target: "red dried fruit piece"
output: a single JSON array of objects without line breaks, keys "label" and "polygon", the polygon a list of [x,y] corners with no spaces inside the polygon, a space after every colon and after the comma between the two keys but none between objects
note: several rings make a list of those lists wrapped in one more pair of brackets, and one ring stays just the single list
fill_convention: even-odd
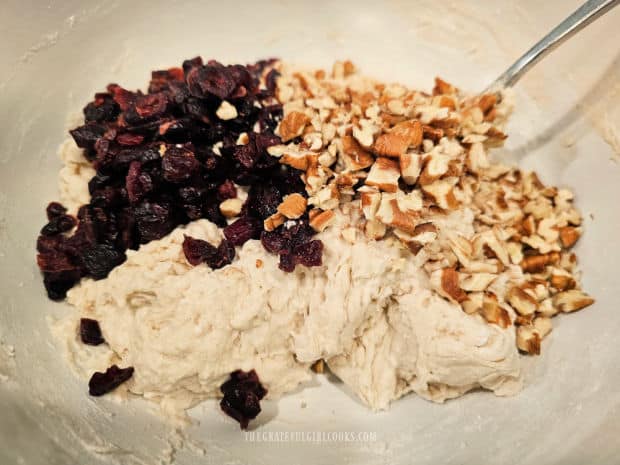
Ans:
[{"label": "red dried fruit piece", "polygon": [[199,56],[194,58],[185,60],[182,64],[182,68],[186,76],[191,69],[192,69],[196,67],[200,67],[204,65],[202,58]]},{"label": "red dried fruit piece", "polygon": [[286,252],[281,253],[279,263],[279,269],[286,272],[293,272],[296,266],[295,261],[293,254],[288,251],[284,251]]},{"label": "red dried fruit piece", "polygon": [[214,269],[218,269],[223,267],[229,264],[234,260],[235,256],[235,248],[233,244],[229,241],[227,239],[223,239],[218,247],[216,256],[211,258],[211,260],[207,260],[207,265]]},{"label": "red dried fruit piece", "polygon": [[184,73],[182,68],[175,67],[177,68],[170,68],[167,70],[152,71],[151,75],[151,79],[148,90],[149,93],[154,93],[163,91],[169,89],[169,83],[172,81],[184,81]]},{"label": "red dried fruit piece", "polygon": [[277,83],[277,79],[280,75],[280,74],[276,69],[272,69],[267,75],[265,80],[267,89],[269,91],[270,95],[275,95],[275,92]]},{"label": "red dried fruit piece", "polygon": [[[247,67],[239,64],[233,64],[235,65],[230,65],[226,68],[229,74],[234,81],[237,86],[244,87],[247,91],[257,87],[257,82],[252,76]],[[215,61],[214,62],[210,61],[208,65],[213,63],[220,64]],[[239,96],[245,96],[245,93],[241,93],[243,94]]]},{"label": "red dried fruit piece", "polygon": [[96,346],[106,342],[102,336],[101,330],[99,324],[97,320],[85,318],[80,318],[80,335],[81,339],[84,344]]},{"label": "red dried fruit piece", "polygon": [[37,239],[36,250],[40,253],[51,253],[58,252],[60,248],[60,244],[64,238],[63,236],[47,236],[39,235]]},{"label": "red dried fruit piece", "polygon": [[219,63],[215,62],[204,66],[192,68],[186,75],[186,80],[191,94],[197,97],[205,97],[209,94],[215,95],[221,99],[225,99],[230,96],[236,87],[236,83],[233,75],[228,69]]},{"label": "red dried fruit piece", "polygon": [[45,252],[37,254],[37,262],[40,269],[45,272],[55,272],[72,271],[78,268],[74,263],[73,264],[67,255],[58,250],[55,250],[51,252]]},{"label": "red dried fruit piece", "polygon": [[103,122],[112,121],[117,117],[120,112],[120,108],[116,102],[115,102],[110,94],[106,93],[96,93],[94,102],[91,102],[84,107],[83,111],[85,118],[85,122]]},{"label": "red dried fruit piece", "polygon": [[250,239],[259,239],[263,228],[262,222],[258,219],[247,216],[243,216],[223,229],[225,237],[235,246],[241,246]]},{"label": "red dried fruit piece", "polygon": [[281,138],[271,133],[262,133],[258,134],[253,132],[250,136],[250,140],[253,140],[258,152],[265,154],[267,149],[272,146],[276,145],[281,144]]},{"label": "red dried fruit piece", "polygon": [[220,389],[224,396],[220,403],[221,409],[229,416],[239,422],[241,429],[247,429],[250,420],[254,419],[261,411],[260,402],[267,393],[267,389],[263,387],[254,369],[247,372],[240,370],[236,370],[230,374],[230,379],[221,385]]},{"label": "red dried fruit piece", "polygon": [[97,207],[108,209],[112,209],[126,202],[127,198],[126,191],[114,187],[108,186],[93,192],[91,198],[91,205]]},{"label": "red dried fruit piece", "polygon": [[140,134],[130,133],[121,133],[116,136],[116,142],[121,145],[126,146],[133,146],[140,145],[144,140],[144,136]]},{"label": "red dried fruit piece", "polygon": [[110,161],[109,166],[116,169],[126,169],[132,161],[137,161],[144,163],[161,160],[161,155],[159,152],[159,147],[149,146],[142,146],[140,147],[135,147],[123,149],[114,154],[114,158]]},{"label": "red dried fruit piece", "polygon": [[67,291],[73,287],[80,279],[81,275],[78,269],[76,269],[70,272],[51,273],[44,272],[44,285],[49,299],[54,300],[61,300],[65,298]]},{"label": "red dried fruit piece", "polygon": [[69,131],[75,142],[78,147],[86,149],[95,149],[95,143],[104,135],[106,128],[98,123],[88,123]]},{"label": "red dried fruit piece", "polygon": [[127,111],[131,105],[135,103],[136,98],[138,94],[129,91],[123,88],[116,84],[110,84],[107,88],[108,91],[112,96],[114,100],[119,106],[122,111]]},{"label": "red dried fruit piece", "polygon": [[80,258],[82,263],[90,276],[97,280],[105,278],[111,270],[125,261],[126,257],[124,253],[118,251],[112,246],[104,244],[98,244],[96,245],[81,251]]},{"label": "red dried fruit piece", "polygon": [[260,155],[256,148],[254,144],[250,143],[244,145],[239,145],[235,147],[233,153],[233,157],[244,167],[248,169],[253,168]]},{"label": "red dried fruit piece", "polygon": [[309,225],[306,219],[302,219],[292,226],[287,228],[281,227],[271,232],[263,231],[261,234],[261,242],[263,246],[268,252],[280,255],[279,268],[286,272],[292,272],[298,264],[309,267],[322,265],[322,261],[323,243],[319,240],[310,240],[316,233]]},{"label": "red dried fruit piece", "polygon": [[286,195],[294,193],[299,193],[305,197],[307,196],[305,188],[305,184],[301,177],[302,172],[296,169],[287,166],[286,169],[281,169],[277,177],[274,177],[274,182],[282,194],[282,195]]},{"label": "red dried fruit piece", "polygon": [[159,203],[143,202],[132,209],[139,235],[139,239],[141,243],[145,243],[162,238],[172,231],[178,223],[178,219],[175,216],[170,205],[166,203]]},{"label": "red dried fruit piece", "polygon": [[213,256],[217,254],[217,248],[206,241],[194,238],[190,236],[184,235],[183,249],[185,257],[191,265],[196,266],[206,261],[208,257]]},{"label": "red dried fruit piece", "polygon": [[51,220],[55,218],[65,214],[67,210],[63,205],[58,202],[50,202],[46,208],[46,212],[48,220]]},{"label": "red dried fruit piece", "polygon": [[249,190],[247,203],[248,213],[253,216],[263,220],[275,213],[279,204],[282,202],[282,196],[278,188],[272,184],[267,182],[265,183],[255,183]]},{"label": "red dried fruit piece", "polygon": [[162,162],[163,176],[168,182],[179,183],[185,181],[198,172],[200,168],[200,163],[196,159],[193,152],[184,148],[174,146],[167,148],[167,149]]},{"label": "red dried fruit piece", "polygon": [[101,396],[112,391],[132,377],[134,371],[134,367],[120,368],[116,365],[113,365],[107,369],[105,373],[95,372],[92,376],[89,382],[89,394],[92,396]]},{"label": "red dried fruit piece", "polygon": [[264,248],[269,252],[273,254],[279,254],[288,250],[289,240],[282,235],[280,229],[269,232],[264,230],[261,234],[261,242]]},{"label": "red dried fruit piece", "polygon": [[138,161],[132,161],[130,164],[126,179],[126,188],[129,201],[133,204],[140,202],[144,197],[147,194],[153,190],[153,183],[149,173],[142,172],[141,163]]},{"label": "red dried fruit piece", "polygon": [[266,149],[271,146],[281,143],[280,138],[272,134],[272,135],[251,133],[247,144],[243,145],[236,145],[233,149],[232,157],[238,161],[240,165],[247,169],[260,168],[265,168],[278,166],[279,164],[275,158],[267,154]]},{"label": "red dried fruit piece", "polygon": [[81,277],[82,273],[80,269],[62,249],[64,240],[61,235],[53,238],[46,238],[40,235],[37,245],[39,252],[37,256],[37,263],[44,276],[44,284],[50,299],[57,300],[64,298],[67,290],[71,288]]},{"label": "red dried fruit piece", "polygon": [[189,204],[200,205],[204,202],[205,195],[207,191],[206,187],[193,186],[186,186],[188,187],[183,187],[178,190],[178,195],[181,200],[185,203]]},{"label": "red dried fruit piece", "polygon": [[200,239],[195,239],[190,236],[184,235],[183,250],[189,263],[194,266],[205,263],[212,269],[219,269],[226,265],[231,263],[235,255],[235,250],[233,245],[224,238],[217,248],[208,242]]},{"label": "red dried fruit piece", "polygon": [[313,240],[304,244],[298,245],[293,249],[292,254],[293,255],[295,264],[300,264],[309,267],[322,265],[322,259],[323,243],[319,240]]},{"label": "red dried fruit piece", "polygon": [[218,187],[217,192],[217,197],[220,202],[228,199],[237,198],[237,190],[234,183],[230,180],[226,180]]},{"label": "red dried fruit piece", "polygon": [[136,98],[135,105],[136,113],[143,119],[153,118],[161,115],[166,111],[167,101],[165,94],[160,92],[160,93],[141,95]]},{"label": "red dried fruit piece", "polygon": [[41,235],[46,236],[51,236],[59,234],[65,232],[69,231],[76,226],[77,222],[75,218],[69,215],[64,215],[64,214],[51,219],[41,230]]},{"label": "red dried fruit piece", "polygon": [[316,232],[309,224],[307,219],[302,219],[290,227],[283,228],[281,234],[288,239],[288,247],[292,249],[298,245],[303,244],[309,241],[316,233]]}]

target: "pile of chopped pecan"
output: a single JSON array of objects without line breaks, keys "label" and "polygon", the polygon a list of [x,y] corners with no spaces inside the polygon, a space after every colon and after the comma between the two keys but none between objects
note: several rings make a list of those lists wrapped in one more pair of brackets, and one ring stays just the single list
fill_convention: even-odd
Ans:
[{"label": "pile of chopped pecan", "polygon": [[[491,324],[515,327],[518,349],[529,354],[539,354],[541,340],[552,330],[551,318],[559,313],[580,310],[594,301],[580,289],[575,254],[570,251],[581,235],[581,214],[573,207],[571,191],[544,186],[535,173],[525,173],[489,159],[489,149],[502,144],[507,135],[501,130],[511,109],[509,93],[468,96],[438,77],[431,95],[396,84],[382,84],[359,75],[351,62],[337,62],[330,73],[293,70],[280,63],[276,94],[285,114],[276,131],[283,143],[266,149],[283,164],[302,171],[308,198],[293,194],[285,198],[277,211],[263,222],[267,232],[308,211],[311,227],[320,232],[332,225],[337,210],[361,212],[340,234],[351,243],[359,234],[370,240],[394,240],[411,251],[412,259],[428,273],[430,285],[441,296],[460,305],[467,314],[478,314]],[[466,209],[472,213],[473,235],[465,236],[440,224],[452,212]]]}]

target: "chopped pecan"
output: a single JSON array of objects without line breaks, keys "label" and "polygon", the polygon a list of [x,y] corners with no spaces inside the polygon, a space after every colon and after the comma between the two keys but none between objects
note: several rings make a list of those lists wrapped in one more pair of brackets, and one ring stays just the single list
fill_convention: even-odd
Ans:
[{"label": "chopped pecan", "polygon": [[280,136],[283,142],[286,142],[302,135],[305,127],[310,121],[309,117],[303,113],[296,111],[292,111],[285,116],[282,120],[279,127]]},{"label": "chopped pecan", "polygon": [[418,147],[422,142],[423,133],[421,123],[416,120],[410,120],[399,123],[388,132],[379,136],[374,143],[373,150],[377,155],[397,158],[406,152],[409,147]]}]

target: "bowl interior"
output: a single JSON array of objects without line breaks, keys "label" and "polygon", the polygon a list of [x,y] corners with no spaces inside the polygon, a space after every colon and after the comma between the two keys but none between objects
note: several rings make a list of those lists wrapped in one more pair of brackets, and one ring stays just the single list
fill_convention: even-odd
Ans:
[{"label": "bowl interior", "polygon": [[[232,63],[276,56],[301,65],[329,67],[335,59],[351,58],[365,74],[429,90],[436,75],[474,92],[482,88],[534,42],[578,6],[579,0],[498,2],[337,2],[285,2],[281,0],[254,2],[84,2],[73,0],[52,3],[47,7],[33,0],[5,0],[0,22],[5,40],[0,43],[0,220],[0,460],[1,464],[152,463],[278,463],[336,461],[362,463],[447,463],[494,462],[528,464],[581,462],[608,463],[617,451],[620,428],[620,372],[615,368],[620,318],[616,308],[617,270],[620,254],[615,242],[620,226],[618,207],[620,95],[619,9],[600,20],[536,67],[517,87],[517,106],[509,127],[509,140],[495,155],[537,171],[544,182],[573,188],[584,216],[585,234],[578,246],[584,288],[598,300],[589,310],[557,319],[554,333],[544,344],[542,357],[524,360],[526,379],[524,392],[513,398],[497,398],[487,392],[474,392],[440,406],[412,396],[396,401],[388,412],[371,413],[339,382],[318,377],[305,389],[266,404],[253,439],[243,436],[212,401],[199,406],[191,415],[199,421],[181,434],[149,411],[153,407],[142,401],[119,404],[105,399],[94,401],[86,395],[85,382],[72,375],[49,331],[49,320],[69,313],[68,306],[47,301],[34,258],[34,240],[44,220],[44,205],[57,197],[57,174],[61,164],[55,150],[66,135],[66,121],[110,81],[131,88],[144,88],[151,70],[171,66],[196,55]],[[269,442],[266,433],[366,431],[375,434],[376,440],[357,442]]]}]

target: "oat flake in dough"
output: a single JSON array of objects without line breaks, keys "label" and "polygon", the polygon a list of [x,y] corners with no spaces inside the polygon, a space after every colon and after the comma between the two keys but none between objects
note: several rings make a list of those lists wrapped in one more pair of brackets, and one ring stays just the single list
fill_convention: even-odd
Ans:
[{"label": "oat flake in dough", "polygon": [[[86,373],[107,368],[103,365],[115,359],[122,366],[135,366],[135,375],[126,385],[131,392],[159,402],[166,412],[177,413],[219,393],[219,387],[233,369],[255,369],[273,398],[292,390],[312,377],[311,362],[324,357],[332,370],[372,409],[386,409],[390,401],[412,391],[435,402],[455,397],[479,385],[501,395],[515,394],[521,386],[520,364],[513,330],[486,323],[479,315],[466,315],[460,308],[436,295],[408,252],[390,241],[356,241],[355,245],[341,239],[338,225],[317,236],[325,243],[324,266],[315,268],[298,267],[293,274],[278,270],[278,257],[267,254],[257,240],[245,243],[233,264],[214,272],[205,266],[189,266],[181,250],[184,234],[218,243],[222,232],[205,219],[178,228],[163,239],[141,246],[138,251],[128,251],[128,260],[102,281],[86,280],[68,292],[68,301],[84,316],[97,319],[111,351],[109,357],[75,357],[79,350],[75,322],[62,331],[67,347],[73,347],[72,360],[83,365],[80,371]],[[471,234],[471,213],[466,209],[448,216],[445,227],[460,228],[464,235]]]}]

